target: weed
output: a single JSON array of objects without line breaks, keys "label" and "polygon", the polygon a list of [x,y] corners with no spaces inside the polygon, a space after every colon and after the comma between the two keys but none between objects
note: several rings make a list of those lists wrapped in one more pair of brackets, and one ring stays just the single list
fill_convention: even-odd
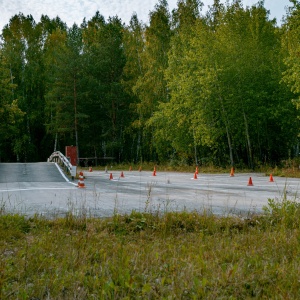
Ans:
[{"label": "weed", "polygon": [[297,299],[300,287],[299,278],[300,258],[299,227],[299,206],[297,202],[288,200],[280,201],[270,200],[264,214],[245,219],[230,216],[224,217],[217,217],[208,212],[167,212],[161,215],[134,211],[127,215],[116,214],[109,218],[89,218],[85,216],[68,214],[64,217],[48,220],[38,216],[28,218],[17,215],[0,215],[0,299],[204,299],[282,298],[287,299]]},{"label": "weed", "polygon": [[285,228],[293,229],[296,228],[300,228],[300,203],[295,200],[288,200],[285,196],[282,200],[268,199],[268,205],[263,207],[263,210],[266,215],[266,217],[271,224],[281,225]]}]

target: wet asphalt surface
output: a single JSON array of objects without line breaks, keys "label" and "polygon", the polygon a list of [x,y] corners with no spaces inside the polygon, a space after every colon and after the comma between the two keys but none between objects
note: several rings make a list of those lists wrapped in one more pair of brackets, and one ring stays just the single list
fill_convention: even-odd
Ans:
[{"label": "wet asphalt surface", "polygon": [[[7,212],[24,214],[30,216],[36,214],[51,217],[63,216],[70,212],[81,215],[106,217],[115,214],[125,214],[134,211],[160,213],[171,211],[196,211],[201,212],[206,211],[221,215],[236,214],[245,216],[255,213],[261,213],[267,204],[269,199],[281,199],[285,196],[292,200],[298,200],[300,185],[300,179],[274,177],[274,182],[270,182],[268,177],[263,174],[256,173],[246,174],[236,174],[232,177],[227,174],[205,174],[199,173],[194,180],[194,174],[188,173],[164,172],[157,171],[155,176],[149,171],[123,171],[124,177],[120,177],[122,170],[117,170],[84,172],[84,188],[77,188],[78,180],[72,180],[64,176],[58,166],[53,163],[0,163],[0,210]],[[250,176],[254,186],[248,186]]]}]

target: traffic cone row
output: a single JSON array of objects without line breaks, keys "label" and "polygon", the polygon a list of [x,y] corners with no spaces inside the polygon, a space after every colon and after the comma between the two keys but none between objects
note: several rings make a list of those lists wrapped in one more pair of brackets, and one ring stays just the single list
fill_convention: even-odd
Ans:
[{"label": "traffic cone row", "polygon": [[[85,188],[84,177],[83,172],[80,172],[79,175],[78,188]],[[197,175],[198,173],[198,167],[196,167],[196,170],[195,170],[193,179],[198,179]],[[250,186],[254,186],[253,185],[252,177],[249,177],[248,184],[246,185]],[[270,173],[269,182],[274,182],[274,180],[272,174],[271,175]],[[231,168],[230,176],[233,177],[234,175],[234,168]],[[156,168],[154,165],[153,176],[156,176]],[[111,172],[110,175],[109,180],[113,180],[113,175]],[[123,172],[122,170],[120,177],[123,178],[125,177]],[[90,167],[88,172],[92,172],[92,167]],[[139,169],[140,173],[141,171],[141,166]],[[107,172],[107,168],[105,171]],[[130,169],[131,171],[131,166]]]},{"label": "traffic cone row", "polygon": [[[230,177],[234,177],[235,168],[233,167],[232,166],[230,173]],[[248,184],[246,185],[250,186],[254,186],[253,185],[252,177],[249,177]],[[274,182],[274,180],[272,174],[270,174],[269,181],[270,182]]]},{"label": "traffic cone row", "polygon": [[[121,178],[124,178],[125,176],[123,170],[120,175]],[[154,167],[153,174],[153,176],[156,176],[156,167]],[[111,172],[110,175],[109,179],[112,180],[113,178],[113,176]],[[142,170],[141,166],[140,168],[139,166],[139,172],[143,171]],[[130,165],[129,171],[132,171],[132,167]],[[107,173],[107,170],[106,171]]]},{"label": "traffic cone row", "polygon": [[[142,167],[140,165],[138,171],[141,172],[142,171]],[[130,173],[132,170],[132,166],[130,166],[129,169]],[[90,167],[89,170],[89,172],[92,172],[92,167]],[[105,173],[107,173],[107,167],[105,167]]]},{"label": "traffic cone row", "polygon": [[[253,186],[253,182],[251,177],[250,177],[248,182],[248,186]],[[274,180],[272,174],[270,174],[269,181],[270,182],[274,182]]]},{"label": "traffic cone row", "polygon": [[84,179],[83,172],[80,172],[79,175],[78,188],[85,188]]},{"label": "traffic cone row", "polygon": [[[114,174],[110,173],[109,180],[113,180],[113,175]],[[120,178],[124,178],[125,176],[123,172],[123,170],[120,175]]]},{"label": "traffic cone row", "polygon": [[[121,171],[120,178],[124,178],[125,176],[123,171]],[[153,176],[156,176],[156,167],[154,167]],[[113,175],[111,172],[110,175],[109,180],[112,180],[113,179]],[[141,165],[139,168],[139,172],[143,171],[142,170]],[[130,171],[132,171],[132,167],[130,165],[129,170]],[[107,172],[107,167],[105,170],[106,174]]]}]

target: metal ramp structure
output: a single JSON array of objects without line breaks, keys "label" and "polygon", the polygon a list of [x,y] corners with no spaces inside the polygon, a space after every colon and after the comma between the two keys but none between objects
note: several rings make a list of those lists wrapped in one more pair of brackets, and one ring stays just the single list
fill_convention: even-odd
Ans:
[{"label": "metal ramp structure", "polygon": [[73,166],[67,158],[59,151],[56,151],[52,153],[48,159],[48,162],[53,162],[57,163],[61,166],[63,170],[73,178],[76,177],[77,166]]}]

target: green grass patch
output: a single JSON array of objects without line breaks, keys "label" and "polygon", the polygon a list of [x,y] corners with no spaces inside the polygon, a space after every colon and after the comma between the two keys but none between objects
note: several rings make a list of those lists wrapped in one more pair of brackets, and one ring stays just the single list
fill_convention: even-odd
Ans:
[{"label": "green grass patch", "polygon": [[246,219],[235,217],[218,217],[208,213],[187,212],[159,214],[133,212],[128,215],[121,216],[117,214],[110,218],[87,218],[70,214],[63,218],[48,220],[38,216],[29,219],[19,215],[0,214],[0,299],[247,299],[251,298],[264,299],[295,299],[299,297],[300,284],[299,280],[300,260],[300,205],[295,201],[276,201],[270,199],[263,214]]}]

